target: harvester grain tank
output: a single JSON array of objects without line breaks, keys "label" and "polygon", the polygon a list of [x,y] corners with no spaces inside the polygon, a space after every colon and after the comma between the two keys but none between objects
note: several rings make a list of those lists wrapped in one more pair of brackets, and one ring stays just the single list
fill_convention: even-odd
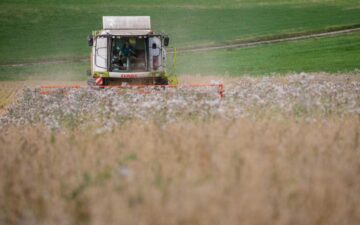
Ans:
[{"label": "harvester grain tank", "polygon": [[154,32],[151,28],[150,16],[103,16],[103,30],[95,31],[88,37],[88,43],[91,48],[91,64],[90,77],[88,81],[88,85],[96,85],[100,86],[116,84],[133,84],[165,85],[169,83],[166,72],[166,51],[165,47],[169,45],[169,36]]}]

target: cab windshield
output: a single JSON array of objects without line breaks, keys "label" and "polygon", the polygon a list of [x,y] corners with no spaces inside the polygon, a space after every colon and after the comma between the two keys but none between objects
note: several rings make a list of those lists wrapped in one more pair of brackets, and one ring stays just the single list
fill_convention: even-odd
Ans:
[{"label": "cab windshield", "polygon": [[146,44],[146,39],[138,37],[122,37],[118,36],[120,37],[115,37],[111,38],[110,63],[110,71],[117,72],[134,72],[147,71]]}]

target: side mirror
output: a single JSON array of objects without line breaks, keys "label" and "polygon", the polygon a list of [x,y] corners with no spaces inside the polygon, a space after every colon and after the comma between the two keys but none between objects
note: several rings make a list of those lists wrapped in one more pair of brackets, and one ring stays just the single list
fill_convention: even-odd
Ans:
[{"label": "side mirror", "polygon": [[170,41],[169,37],[166,36],[164,39],[164,46],[168,47],[167,46],[169,45],[169,41]]},{"label": "side mirror", "polygon": [[93,46],[93,36],[91,35],[89,35],[87,40],[88,42],[88,46],[91,47]]}]

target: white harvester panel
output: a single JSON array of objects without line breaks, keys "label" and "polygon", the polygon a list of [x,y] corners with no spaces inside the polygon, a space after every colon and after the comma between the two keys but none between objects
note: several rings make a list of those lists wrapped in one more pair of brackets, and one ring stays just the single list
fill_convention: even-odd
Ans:
[{"label": "white harvester panel", "polygon": [[163,62],[163,50],[161,41],[160,37],[150,37],[149,40],[149,53],[150,70],[153,71],[159,71],[164,69]]},{"label": "white harvester panel", "polygon": [[102,72],[107,71],[108,67],[107,69],[108,44],[108,40],[106,37],[102,37],[100,36],[96,38],[95,43],[93,50],[93,62],[94,62],[93,66],[94,66],[93,70],[95,71]]},{"label": "white harvester panel", "polygon": [[104,16],[103,19],[103,29],[106,30],[151,30],[151,25],[150,16]]}]

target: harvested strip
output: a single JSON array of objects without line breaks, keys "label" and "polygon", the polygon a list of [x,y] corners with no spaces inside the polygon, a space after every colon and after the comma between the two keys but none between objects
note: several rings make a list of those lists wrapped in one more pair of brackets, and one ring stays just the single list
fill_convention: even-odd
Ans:
[{"label": "harvested strip", "polygon": [[256,119],[266,116],[282,118],[286,117],[325,118],[333,116],[360,115],[360,80],[356,76],[319,76],[303,74],[284,77],[271,77],[255,78],[247,77],[239,79],[233,79],[231,83],[226,85],[225,98],[221,99],[213,87],[203,87],[195,90],[187,88],[157,90],[150,94],[145,95],[131,91],[111,89],[95,90],[90,88],[69,90],[65,96],[60,89],[50,95],[41,95],[31,89],[25,89],[22,96],[7,112],[0,120],[1,126],[10,125],[18,125],[42,123],[51,128],[61,129],[65,127],[85,127],[95,125],[109,130],[130,120],[151,121],[156,121],[161,124],[166,124],[184,120],[207,120],[217,118],[230,120],[246,117]]}]

